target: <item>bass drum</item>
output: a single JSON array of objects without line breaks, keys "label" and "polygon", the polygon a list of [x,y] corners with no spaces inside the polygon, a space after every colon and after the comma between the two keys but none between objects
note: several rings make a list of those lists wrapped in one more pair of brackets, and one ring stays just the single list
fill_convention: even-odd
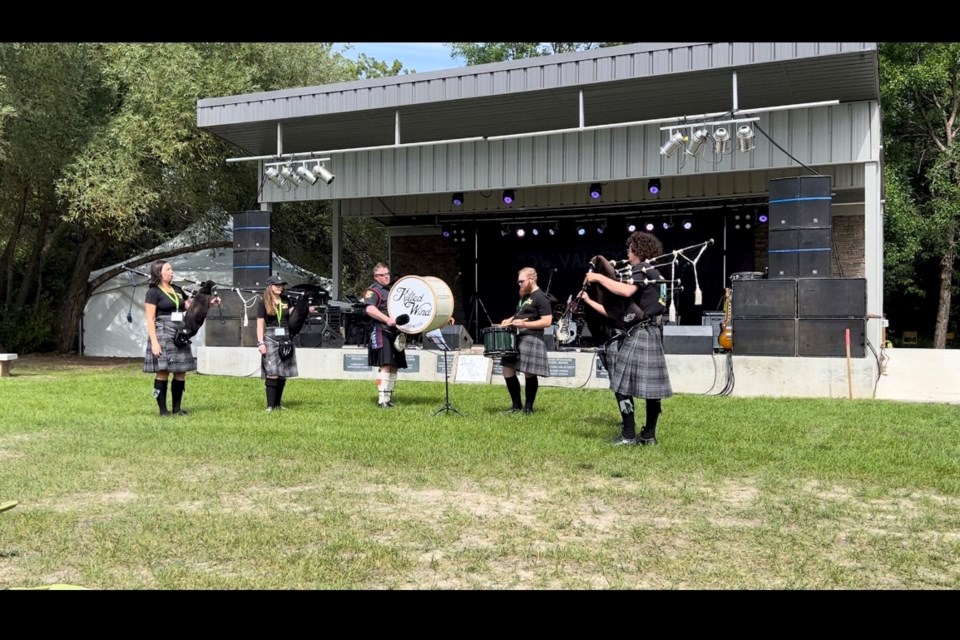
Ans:
[{"label": "bass drum", "polygon": [[396,281],[390,289],[387,306],[389,316],[394,317],[404,314],[409,315],[409,322],[397,328],[408,334],[418,334],[438,329],[446,325],[454,310],[453,294],[446,283],[435,277],[406,276]]}]

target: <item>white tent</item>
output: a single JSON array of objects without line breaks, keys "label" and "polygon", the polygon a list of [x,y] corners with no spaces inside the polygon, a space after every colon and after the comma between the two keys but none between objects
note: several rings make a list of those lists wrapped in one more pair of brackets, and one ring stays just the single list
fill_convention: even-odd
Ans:
[{"label": "white tent", "polygon": [[[142,357],[145,351],[147,338],[144,304],[147,287],[146,277],[124,271],[94,289],[85,307],[81,329],[83,355],[114,357]],[[183,280],[202,282],[208,280],[228,285],[233,282],[233,248],[218,248],[189,253],[167,258],[174,270],[175,282],[181,284]],[[297,266],[273,253],[273,272],[282,276],[292,286],[300,284],[316,284],[329,291],[332,282]],[[141,255],[149,255],[192,243],[190,231],[185,233]],[[191,341],[194,349],[205,344],[205,324]],[[89,280],[131,261],[127,260],[91,273]],[[150,264],[135,267],[137,271],[148,272]],[[238,294],[221,290],[221,297]],[[253,298],[256,294],[243,293],[245,299]],[[210,314],[216,313],[212,307]]]}]

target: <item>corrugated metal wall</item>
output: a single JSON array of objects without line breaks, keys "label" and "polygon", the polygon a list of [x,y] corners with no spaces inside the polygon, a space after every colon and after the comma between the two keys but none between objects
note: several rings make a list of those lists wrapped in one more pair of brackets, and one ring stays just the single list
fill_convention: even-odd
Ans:
[{"label": "corrugated metal wall", "polygon": [[[468,196],[464,209],[485,210],[499,206],[499,197],[482,196],[505,188],[530,189],[525,206],[550,207],[585,202],[575,185],[593,182],[633,181],[657,177],[676,186],[677,193],[662,193],[660,198],[701,196],[764,193],[770,170],[801,167],[800,162],[812,166],[851,165],[879,159],[869,156],[880,142],[872,139],[870,121],[879,104],[871,101],[761,114],[757,123],[778,145],[772,143],[757,130],[755,150],[746,154],[735,151],[714,162],[708,149],[694,160],[680,153],[669,159],[658,154],[666,135],[657,124],[503,140],[333,154],[327,164],[338,177],[332,184],[303,185],[287,193],[268,182],[264,183],[262,202],[280,202],[343,199],[344,215],[358,215],[357,206],[369,212],[372,203],[367,198],[393,198],[392,211],[399,213],[450,211],[449,193],[462,190]],[[630,185],[612,185],[618,201],[642,200],[646,191]]]}]

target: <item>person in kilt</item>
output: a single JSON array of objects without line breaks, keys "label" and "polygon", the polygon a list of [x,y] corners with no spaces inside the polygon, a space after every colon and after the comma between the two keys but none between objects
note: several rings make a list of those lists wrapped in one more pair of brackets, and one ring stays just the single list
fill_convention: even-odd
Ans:
[{"label": "person in kilt", "polygon": [[[145,310],[148,339],[145,351],[143,371],[155,374],[153,395],[158,405],[160,416],[189,414],[181,406],[185,385],[186,372],[197,370],[196,359],[193,355],[189,341],[178,338],[178,331],[182,333],[186,311],[192,304],[181,288],[173,284],[174,276],[172,265],[164,260],[157,260],[151,266],[145,302]],[[167,409],[168,380],[171,372],[174,378],[170,387],[172,398],[172,412]],[[209,300],[212,306],[220,303],[219,297]]]},{"label": "person in kilt", "polygon": [[290,311],[292,307],[284,293],[285,282],[280,276],[272,275],[267,278],[263,295],[257,306],[257,344],[261,357],[261,374],[265,381],[266,399],[266,411],[270,412],[282,409],[282,398],[287,378],[298,377],[297,362],[289,326]]},{"label": "person in kilt", "polygon": [[[596,283],[613,294],[632,299],[643,313],[626,330],[604,344],[605,365],[608,370],[611,390],[615,393],[622,420],[621,434],[610,444],[617,445],[657,445],[656,429],[659,416],[662,412],[661,400],[672,396],[673,392],[663,351],[661,318],[666,308],[659,283],[646,281],[663,279],[660,273],[648,261],[663,253],[662,243],[653,235],[645,232],[634,232],[627,239],[628,262],[632,265],[631,278],[621,281],[593,271],[587,273],[586,283]],[[645,425],[637,438],[634,411],[634,397],[646,399]],[[599,313],[606,316],[605,308],[584,292],[582,300]]]},{"label": "person in kilt", "polygon": [[[511,413],[522,412],[526,414],[532,414],[539,385],[539,376],[549,376],[548,358],[544,338],[544,330],[553,323],[552,307],[548,296],[537,286],[537,271],[529,266],[518,271],[519,299],[516,313],[502,322],[500,326],[512,326],[517,328],[517,355],[506,355],[501,358],[502,373],[513,405],[504,412]],[[524,373],[525,400],[521,405],[521,391],[517,371]]]},{"label": "person in kilt", "polygon": [[396,326],[396,318],[390,317],[388,309],[388,299],[391,276],[388,265],[377,263],[373,270],[374,282],[364,293],[362,302],[365,306],[365,312],[372,319],[368,351],[368,366],[377,367],[378,408],[393,408],[392,394],[396,385],[398,369],[407,369],[407,364],[403,341]]}]

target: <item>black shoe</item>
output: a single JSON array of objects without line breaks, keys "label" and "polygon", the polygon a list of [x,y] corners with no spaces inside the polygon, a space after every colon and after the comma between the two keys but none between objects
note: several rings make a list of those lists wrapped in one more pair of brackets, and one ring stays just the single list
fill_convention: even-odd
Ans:
[{"label": "black shoe", "polygon": [[172,412],[173,415],[178,415],[185,416],[190,415],[188,411],[181,409],[179,409]]},{"label": "black shoe", "polygon": [[396,406],[389,402],[384,402],[386,403],[378,403],[378,407],[381,409],[389,409],[395,407],[393,406]]},{"label": "black shoe", "polygon": [[638,444],[642,446],[648,446],[657,445],[657,440],[655,436],[651,438],[638,438]]},{"label": "black shoe", "polygon": [[535,412],[534,411],[532,407],[525,407],[522,412],[526,415],[531,415]]},{"label": "black shoe", "polygon": [[620,446],[635,445],[638,443],[637,438],[627,438],[622,435],[610,442],[611,446]]},{"label": "black shoe", "polygon": [[517,407],[510,407],[512,408],[506,410],[501,413],[505,414],[509,414],[518,413],[524,410],[521,409],[523,408]]}]

